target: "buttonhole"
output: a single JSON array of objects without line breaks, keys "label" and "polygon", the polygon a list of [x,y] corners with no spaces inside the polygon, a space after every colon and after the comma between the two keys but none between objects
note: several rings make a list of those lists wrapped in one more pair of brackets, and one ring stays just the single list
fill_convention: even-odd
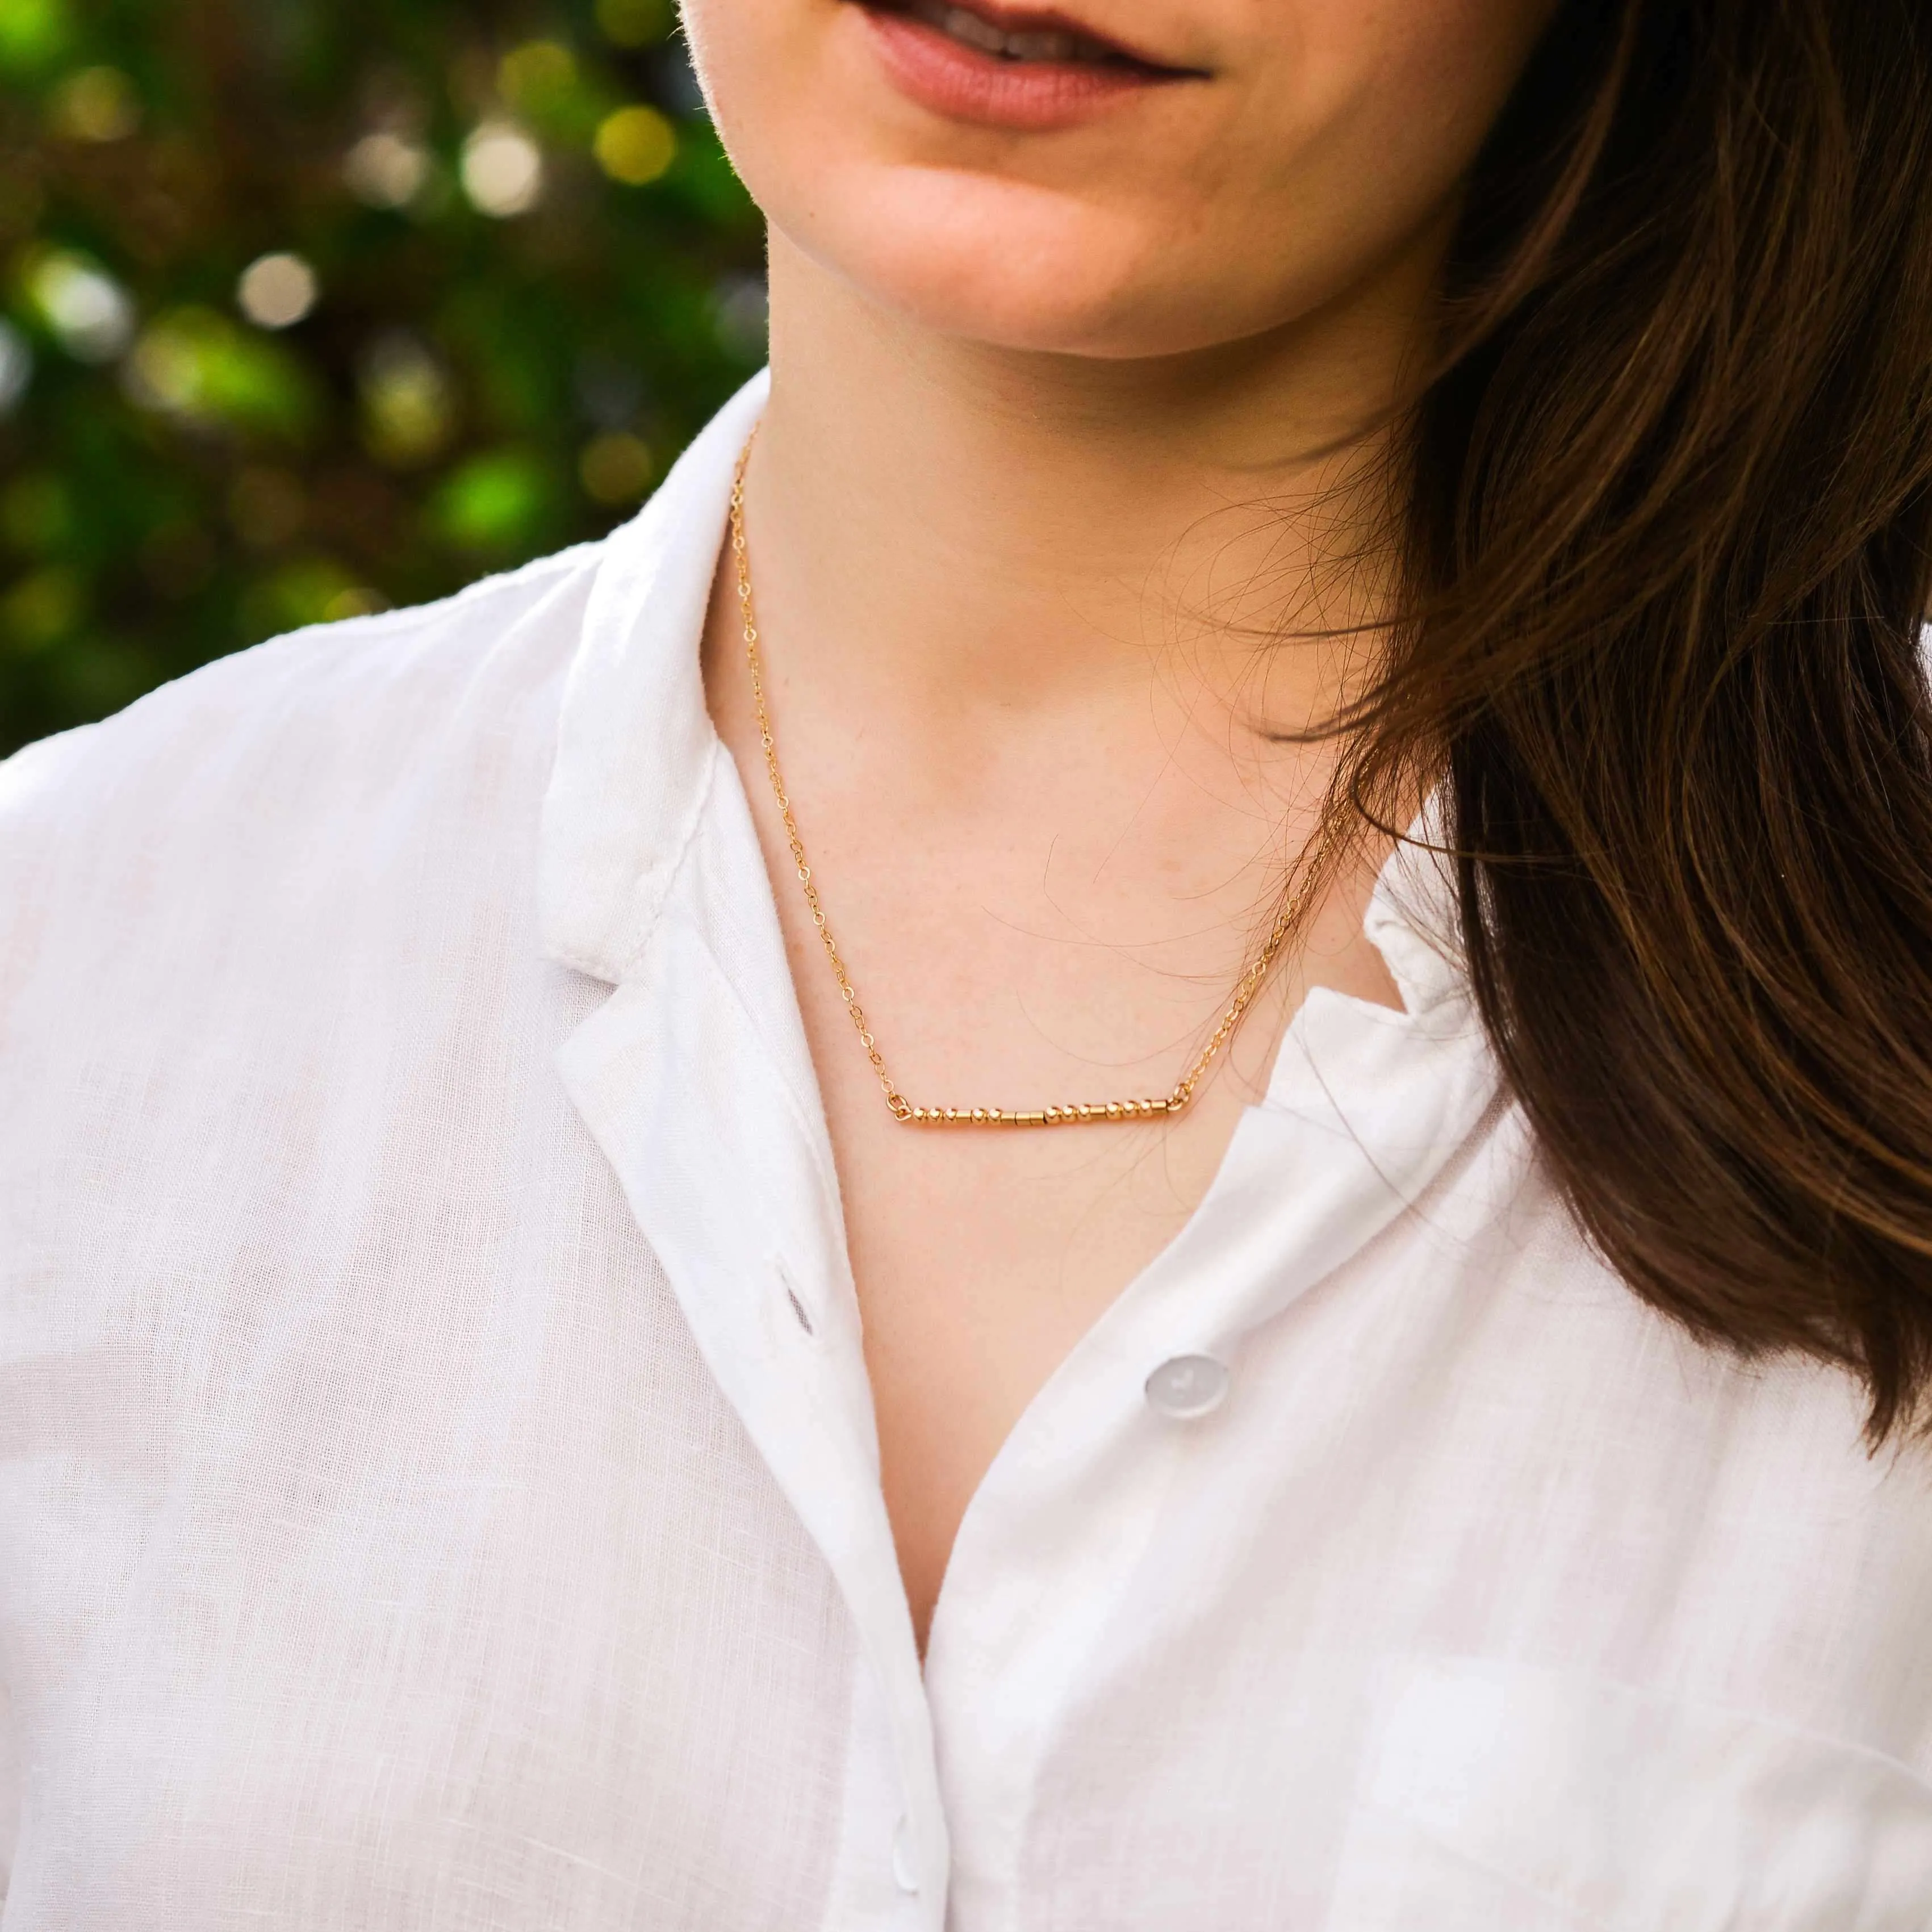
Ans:
[{"label": "buttonhole", "polygon": [[[795,1285],[791,1270],[782,1257],[775,1253],[769,1257],[769,1264],[778,1287],[782,1288],[798,1332],[816,1346],[818,1340],[815,1324],[809,1299]],[[766,1304],[771,1312],[768,1318],[776,1324],[782,1321],[775,1304]]]}]

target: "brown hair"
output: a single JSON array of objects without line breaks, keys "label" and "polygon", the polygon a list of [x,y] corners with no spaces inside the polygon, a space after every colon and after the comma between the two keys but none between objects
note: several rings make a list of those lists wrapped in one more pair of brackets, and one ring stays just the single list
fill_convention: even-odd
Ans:
[{"label": "brown hair", "polygon": [[1792,1348],[1852,1367],[1869,1388],[1871,1439],[1918,1424],[1932,1382],[1932,729],[1920,630],[1932,586],[1932,24],[1917,0],[1574,0],[1561,8],[1478,164],[1444,300],[1450,348],[1413,416],[1416,478],[1404,541],[1415,598],[1381,686],[1360,709],[1351,787],[1370,806],[1422,767],[1448,770],[1466,960],[1502,1066],[1582,1229],[1638,1294],[1702,1336],[1750,1354]]}]

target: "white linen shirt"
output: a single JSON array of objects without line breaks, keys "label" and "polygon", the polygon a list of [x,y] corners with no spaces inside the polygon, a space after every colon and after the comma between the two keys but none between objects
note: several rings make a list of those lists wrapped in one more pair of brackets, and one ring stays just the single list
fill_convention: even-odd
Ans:
[{"label": "white linen shirt", "polygon": [[1932,1913],[1932,1451],[1865,1455],[1850,1379],[1792,1360],[1747,1367],[1701,1350],[1640,1305],[1579,1241],[1508,1102],[1451,955],[1442,881],[1413,856],[1390,865],[1367,918],[1407,1010],[1311,993],[1197,1214],[1075,1348],[1014,1429],[965,1514],[922,1668],[893,1556],[830,1145],[746,798],[706,714],[697,650],[736,452],[764,394],[752,385],[627,528],[428,608],[344,623],[244,652],[0,766],[0,1743],[16,1792],[5,1932],[286,1928],[701,1932],[1924,1932]]}]

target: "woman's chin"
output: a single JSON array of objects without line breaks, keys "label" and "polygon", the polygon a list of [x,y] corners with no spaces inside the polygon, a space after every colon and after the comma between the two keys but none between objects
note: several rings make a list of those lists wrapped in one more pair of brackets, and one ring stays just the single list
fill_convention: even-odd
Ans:
[{"label": "woman's chin", "polygon": [[1010,351],[1094,357],[1127,357],[1160,352],[1162,345],[1148,340],[1130,293],[1103,288],[1042,286],[1040,279],[993,263],[902,258],[866,266],[873,272],[851,278],[865,296],[922,328],[952,338]]},{"label": "woman's chin", "polygon": [[1180,352],[1239,331],[1212,314],[1198,286],[1166,297],[1170,280],[1158,242],[1107,212],[1041,190],[975,194],[973,184],[936,184],[930,179],[851,198],[827,197],[831,207],[863,207],[862,222],[808,218],[794,226],[776,210],[774,242],[785,235],[818,266],[850,284],[866,302],[940,334],[1010,350],[1123,359]]}]

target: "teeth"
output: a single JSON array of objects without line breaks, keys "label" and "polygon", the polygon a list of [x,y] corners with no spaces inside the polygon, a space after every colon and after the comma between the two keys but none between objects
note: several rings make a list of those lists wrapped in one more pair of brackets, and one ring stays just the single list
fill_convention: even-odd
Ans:
[{"label": "teeth", "polygon": [[1112,51],[1097,42],[1061,29],[1006,29],[964,7],[949,4],[949,0],[907,0],[904,10],[964,44],[997,58],[1016,61],[1049,62],[1102,62],[1113,58]]},{"label": "teeth", "polygon": [[1078,58],[1075,37],[1064,32],[1018,32],[1005,36],[1009,57],[1022,60],[1066,62]]},{"label": "teeth", "polygon": [[1000,28],[962,8],[949,6],[941,8],[939,24],[949,35],[979,50],[998,56],[1006,53],[1007,36]]}]

